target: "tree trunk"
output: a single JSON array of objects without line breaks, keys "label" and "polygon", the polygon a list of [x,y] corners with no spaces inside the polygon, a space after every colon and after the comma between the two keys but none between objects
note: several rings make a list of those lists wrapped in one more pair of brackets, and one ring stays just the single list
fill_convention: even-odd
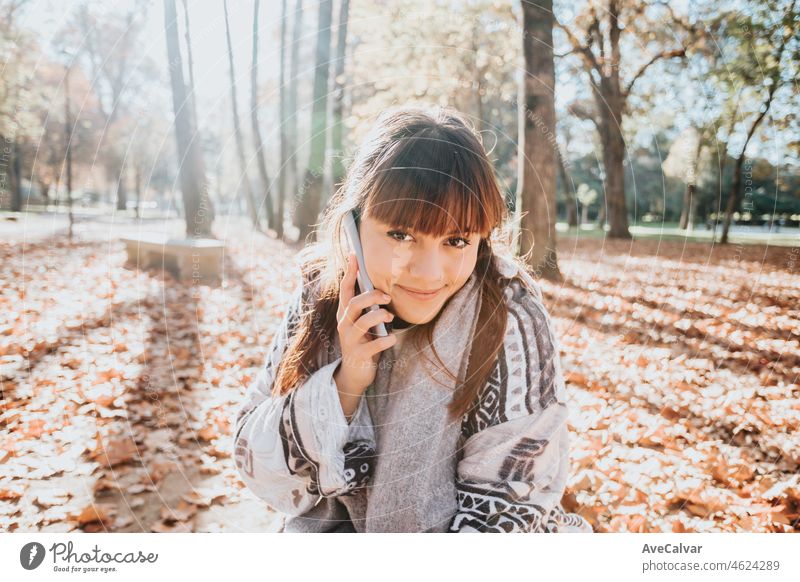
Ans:
[{"label": "tree trunk", "polygon": [[522,89],[523,100],[520,107],[520,137],[519,174],[516,211],[525,213],[520,222],[520,253],[525,256],[537,275],[555,281],[563,281],[558,267],[556,247],[556,147],[545,137],[550,136],[554,138],[556,125],[554,99],[553,21],[552,0],[522,1],[523,17],[523,44],[525,60],[525,72]]},{"label": "tree trunk", "polygon": [[627,239],[631,238],[628,225],[625,186],[624,159],[626,149],[622,130],[623,114],[625,103],[620,76],[620,64],[621,60],[620,41],[621,30],[619,20],[619,4],[612,0],[608,2],[609,28],[609,40],[611,52],[610,69],[606,81],[600,85],[605,89],[607,104],[606,113],[607,159],[609,163],[605,166],[606,188],[606,198],[608,206],[608,221],[610,225],[609,238]]},{"label": "tree trunk", "polygon": [[286,194],[286,187],[288,156],[287,131],[286,127],[288,122],[287,105],[286,66],[287,32],[287,0],[282,0],[281,11],[280,52],[279,77],[279,161],[278,190],[277,194],[278,202],[278,211],[274,217],[274,221],[271,226],[275,229],[278,240],[282,240],[284,235],[283,226],[283,200]]},{"label": "tree trunk", "polygon": [[190,104],[192,115],[192,120],[195,130],[199,129],[196,106],[196,93],[194,75],[193,69],[194,69],[193,55],[191,43],[190,26],[190,22],[188,4],[188,0],[182,0],[184,11],[185,33],[185,42],[187,51],[188,69],[189,76]]},{"label": "tree trunk", "polygon": [[339,21],[337,31],[337,43],[336,62],[334,74],[334,82],[331,136],[332,144],[331,149],[332,161],[332,181],[334,192],[344,180],[345,170],[344,166],[343,129],[342,123],[344,102],[344,84],[349,0],[342,0],[340,8]]},{"label": "tree trunk", "polygon": [[607,208],[607,220],[610,226],[609,238],[627,239],[631,238],[626,207],[624,171],[625,144],[621,129],[616,120],[621,119],[621,115],[614,115],[616,121],[609,112],[605,111],[603,115],[603,122],[606,126],[603,144],[603,154],[605,174],[604,185]]},{"label": "tree trunk", "polygon": [[[771,79],[772,83],[769,86],[766,97],[759,114],[754,121],[749,130],[736,165],[731,191],[728,200],[724,225],[720,244],[727,244],[731,217],[738,203],[739,191],[741,183],[741,170],[749,142],[755,133],[760,124],[769,111],[775,94],[780,84],[780,75],[776,73]],[[790,37],[795,32],[794,28],[783,25],[780,30],[788,29],[790,36],[782,34],[781,41],[773,56],[774,62],[780,64],[782,59],[782,55],[786,47]],[[793,16],[796,1],[793,1],[785,14]]]},{"label": "tree trunk", "polygon": [[332,10],[332,0],[320,0],[319,8],[312,115],[311,123],[310,154],[302,190],[298,194],[300,198],[299,220],[300,240],[304,241],[314,230],[319,215],[324,175],[327,116],[327,100],[330,54]]},{"label": "tree trunk", "polygon": [[211,228],[214,216],[214,209],[208,194],[204,163],[199,145],[193,138],[194,129],[190,111],[184,106],[186,102],[186,87],[184,82],[181,56],[177,28],[177,16],[175,0],[164,0],[165,14],[165,31],[175,123],[176,138],[179,161],[179,172],[186,225],[186,236],[192,238],[212,237]]},{"label": "tree trunk", "polygon": [[484,72],[483,68],[478,66],[479,49],[482,39],[477,19],[472,29],[471,43],[471,47],[473,54],[473,87],[476,103],[476,117],[475,124],[477,132],[482,135],[485,127],[485,112],[483,96],[484,91],[483,86]]},{"label": "tree trunk", "polygon": [[240,168],[241,180],[243,184],[246,201],[253,225],[256,230],[261,230],[261,227],[254,195],[247,170],[247,162],[245,154],[243,137],[241,131],[237,97],[233,52],[229,23],[227,0],[223,0],[225,23],[226,40],[227,44],[229,65],[229,78],[231,95],[234,135],[238,160]]},{"label": "tree trunk", "polygon": [[743,164],[745,157],[744,149],[737,159],[733,175],[731,188],[727,202],[722,234],[719,244],[728,244],[728,237],[732,216],[738,204],[739,193],[741,185],[741,173]]},{"label": "tree trunk", "polygon": [[567,168],[560,150],[556,151],[559,172],[561,177],[562,185],[567,207],[567,223],[569,227],[578,227],[577,203],[575,195],[571,187]]},{"label": "tree trunk", "polygon": [[599,207],[598,212],[596,219],[596,226],[603,231],[606,223],[606,214],[607,202],[604,196]]},{"label": "tree trunk", "polygon": [[777,86],[777,82],[774,79],[763,108],[751,126],[746,137],[741,153],[737,159],[730,193],[728,198],[721,239],[719,244],[727,244],[732,215],[737,208],[741,183],[741,172],[747,149],[749,142],[770,108],[775,90]]},{"label": "tree trunk", "polygon": [[687,186],[684,195],[683,206],[681,214],[679,228],[692,232],[695,219],[696,201],[696,189],[697,177],[699,174],[699,163],[703,145],[703,132],[698,131],[698,140],[694,157],[692,161],[692,167],[687,182]]},{"label": "tree trunk", "polygon": [[116,184],[116,209],[119,211],[127,211],[127,193],[125,181],[125,165],[123,160],[118,160],[115,168]]},{"label": "tree trunk", "polygon": [[695,191],[695,183],[689,182],[686,186],[683,199],[682,208],[679,224],[679,228],[682,230],[690,230],[694,220],[693,214],[693,210]]},{"label": "tree trunk", "polygon": [[686,230],[689,218],[688,214],[693,194],[693,184],[687,183],[684,193],[682,205],[681,213],[679,221],[679,229]]},{"label": "tree trunk", "polygon": [[[270,186],[258,116],[259,103],[258,98],[258,55],[259,33],[258,19],[260,0],[255,0],[253,18],[253,33],[251,76],[251,123],[262,193],[262,203],[264,207],[267,224],[267,228],[274,228],[275,221]],[[282,20],[282,32],[284,27],[284,20]]]},{"label": "tree trunk", "polygon": [[[717,150],[718,166],[716,184],[716,216],[713,221],[714,227],[714,234],[712,240],[716,240],[716,226],[719,221],[722,204],[724,181],[724,173],[726,169],[728,161],[728,156],[727,143],[723,143]],[[730,132],[726,135],[730,136]]]},{"label": "tree trunk", "polygon": [[20,149],[15,136],[11,145],[12,156],[9,180],[10,194],[10,209],[14,212],[20,212],[22,208],[21,175]]},{"label": "tree trunk", "polygon": [[65,72],[64,81],[64,110],[65,128],[66,146],[65,155],[66,177],[67,208],[68,210],[68,240],[71,242],[73,238],[74,224],[74,219],[72,201],[72,137],[71,133],[72,129],[70,91],[70,80],[71,64]]},{"label": "tree trunk", "polygon": [[50,199],[49,192],[50,194],[51,185],[44,181],[40,180],[39,182],[41,195],[43,199],[45,211],[49,211]]},{"label": "tree trunk", "polygon": [[698,205],[698,198],[696,194],[696,185],[694,185],[691,197],[691,202],[689,210],[689,214],[686,232],[688,234],[692,234],[696,221]]},{"label": "tree trunk", "polygon": [[[297,224],[297,205],[299,193],[298,166],[297,161],[298,153],[298,77],[300,73],[299,68],[299,48],[301,40],[303,10],[302,5],[302,0],[296,0],[293,25],[290,76],[287,98],[287,114],[286,128],[288,163],[286,167],[287,173],[287,190],[292,192],[293,206],[292,210],[294,223]],[[283,225],[286,195],[279,197],[278,204],[278,214]]]},{"label": "tree trunk", "polygon": [[137,165],[135,169],[134,178],[134,183],[136,199],[136,205],[135,210],[137,219],[141,218],[142,189],[142,173],[141,168]]}]

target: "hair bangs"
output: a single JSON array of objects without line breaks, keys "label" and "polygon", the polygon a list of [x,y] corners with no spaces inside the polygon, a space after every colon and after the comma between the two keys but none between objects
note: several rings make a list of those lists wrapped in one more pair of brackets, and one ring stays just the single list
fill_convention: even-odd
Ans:
[{"label": "hair bangs", "polygon": [[382,222],[437,237],[455,234],[479,233],[484,235],[490,232],[497,220],[496,209],[484,201],[497,199],[496,184],[485,174],[485,169],[479,158],[460,143],[454,143],[452,136],[418,135],[400,141],[392,156],[388,157],[375,174],[375,179],[366,202],[366,214]]}]

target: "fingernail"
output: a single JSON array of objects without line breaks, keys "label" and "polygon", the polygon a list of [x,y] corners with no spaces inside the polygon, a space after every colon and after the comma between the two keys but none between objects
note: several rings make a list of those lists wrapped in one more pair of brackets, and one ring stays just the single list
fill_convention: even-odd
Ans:
[{"label": "fingernail", "polygon": [[383,298],[385,301],[389,301],[391,298],[388,294],[384,294],[383,297]]}]

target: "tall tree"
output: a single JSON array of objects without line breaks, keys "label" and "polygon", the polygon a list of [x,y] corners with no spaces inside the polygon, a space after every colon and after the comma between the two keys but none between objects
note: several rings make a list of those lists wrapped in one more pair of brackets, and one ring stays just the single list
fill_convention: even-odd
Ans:
[{"label": "tall tree", "polygon": [[777,91],[786,85],[796,83],[798,71],[797,63],[800,28],[797,24],[800,17],[796,0],[792,0],[784,11],[781,2],[773,0],[759,5],[751,17],[734,16],[738,28],[744,31],[739,55],[732,72],[762,96],[756,101],[759,105],[747,127],[746,135],[735,165],[732,183],[726,206],[724,223],[720,243],[727,244],[732,215],[739,205],[743,166],[746,158],[748,145],[773,105]]},{"label": "tall tree", "polygon": [[186,237],[195,238],[212,237],[211,228],[214,216],[214,209],[209,197],[204,164],[200,147],[195,137],[191,112],[187,106],[187,91],[183,75],[183,67],[177,27],[177,15],[175,0],[164,0],[165,16],[165,30],[175,123],[176,140],[179,160],[179,172],[186,225]]},{"label": "tall tree", "polygon": [[554,94],[555,79],[553,49],[553,23],[552,0],[522,0],[523,28],[523,45],[525,72],[521,87],[520,120],[520,136],[519,173],[516,212],[521,213],[520,223],[519,252],[525,256],[538,276],[557,281],[564,279],[558,268],[556,246],[556,124]]},{"label": "tall tree", "polygon": [[[610,225],[609,236],[613,238],[630,238],[626,205],[624,163],[626,146],[623,131],[623,120],[626,114],[627,103],[636,83],[652,65],[660,60],[683,57],[686,51],[685,46],[674,47],[676,32],[693,31],[692,27],[676,16],[667,2],[651,6],[642,0],[605,0],[589,3],[582,13],[576,17],[571,25],[556,21],[556,25],[565,33],[571,49],[568,53],[577,55],[583,68],[587,74],[596,109],[591,117],[600,135],[603,150],[604,182],[608,221]],[[640,46],[648,46],[648,53],[637,69],[624,81],[621,70],[628,67],[628,58],[623,59],[623,36],[641,40]],[[669,16],[669,26],[656,16],[660,10],[666,10]],[[660,48],[671,43],[672,47]],[[649,47],[659,47],[656,51]],[[629,54],[637,54],[638,50]]]},{"label": "tall tree", "polygon": [[282,0],[281,7],[280,48],[279,81],[279,158],[278,191],[277,195],[279,211],[276,215],[273,226],[279,239],[283,239],[283,209],[282,202],[286,194],[288,154],[287,133],[288,114],[287,107],[286,64],[288,18],[287,7],[287,0]]},{"label": "tall tree", "polygon": [[567,226],[578,228],[578,208],[574,182],[570,174],[570,164],[566,157],[571,142],[573,138],[573,132],[572,125],[576,121],[568,116],[563,116],[558,119],[557,126],[557,132],[561,139],[561,143],[556,142],[557,147],[556,152],[559,175],[561,179],[562,189],[566,205],[567,213]]},{"label": "tall tree", "polygon": [[317,222],[320,209],[324,177],[327,115],[327,101],[331,38],[332,0],[320,0],[319,4],[317,38],[311,124],[310,153],[303,186],[300,193],[300,206],[297,216],[301,242],[305,240]]},{"label": "tall tree", "polygon": [[240,168],[241,181],[243,184],[246,201],[254,228],[261,230],[259,217],[254,195],[247,168],[247,163],[244,146],[244,141],[241,130],[237,94],[232,42],[230,32],[228,5],[227,0],[223,0],[226,39],[229,65],[229,82],[230,86],[234,132],[237,156]]},{"label": "tall tree", "polygon": [[[11,164],[8,173],[9,181],[9,188],[11,197],[10,202],[10,209],[14,212],[18,212],[22,210],[22,169],[22,149],[19,138],[16,131],[11,132],[12,137],[6,138],[10,145],[8,152],[11,157]],[[17,86],[13,100],[16,103],[19,99],[19,89]]]},{"label": "tall tree", "polygon": [[[719,134],[720,126],[737,99],[730,91],[720,90],[720,83],[717,77],[725,67],[724,56],[726,42],[698,43],[691,57],[687,59],[687,67],[673,83],[686,84],[690,90],[681,93],[685,99],[679,116],[688,121],[688,125],[671,145],[668,156],[662,165],[665,175],[681,178],[685,186],[678,227],[692,233],[700,201],[699,190],[703,176],[711,171],[712,152],[717,151],[724,169],[724,160],[727,156],[723,151],[730,132],[726,132],[724,141]],[[720,38],[718,13],[714,12],[701,18],[711,38]]]},{"label": "tall tree", "polygon": [[36,67],[28,56],[34,52],[35,45],[32,38],[22,32],[18,24],[18,20],[23,8],[23,1],[0,3],[0,45],[4,49],[3,66],[3,73],[0,77],[0,140],[3,144],[0,157],[0,196],[7,188],[11,211],[22,211],[22,170],[23,144],[28,124],[19,113],[23,108],[23,103],[29,98],[30,74]]},{"label": "tall tree", "polygon": [[[298,133],[298,82],[300,71],[299,49],[301,42],[303,15],[303,5],[302,0],[296,0],[293,21],[290,61],[290,78],[287,89],[285,117],[281,125],[286,127],[286,151],[288,159],[287,165],[281,166],[286,169],[286,188],[293,192],[295,201],[298,194]],[[284,190],[279,197],[277,214],[282,227],[280,231],[282,237],[283,218],[285,213],[285,205],[286,195]]]},{"label": "tall tree", "polygon": [[274,228],[275,222],[269,177],[259,121],[258,75],[259,15],[260,0],[255,0],[254,4],[252,40],[251,81],[251,125],[261,187],[263,195],[262,199],[268,228]]},{"label": "tall tree", "polygon": [[73,236],[74,222],[72,193],[73,189],[72,174],[72,147],[71,140],[72,126],[70,96],[70,85],[69,80],[70,76],[71,62],[65,71],[64,82],[64,109],[66,145],[65,159],[66,181],[67,208],[68,212],[68,239],[71,243]]},{"label": "tall tree", "polygon": [[[120,14],[113,11],[106,13],[96,10],[88,4],[81,4],[76,12],[74,29],[71,33],[71,46],[80,47],[80,56],[88,60],[88,64],[99,105],[105,117],[106,129],[103,133],[102,158],[110,184],[116,193],[116,209],[125,210],[127,206],[127,193],[125,181],[125,153],[122,147],[124,140],[114,123],[129,113],[131,102],[136,96],[132,88],[139,85],[134,75],[147,76],[152,65],[143,61],[137,51],[137,45],[146,22],[146,2],[138,0],[124,13]],[[135,67],[130,65],[137,58]]]},{"label": "tall tree", "polygon": [[182,0],[184,12],[185,37],[185,41],[187,53],[187,61],[189,77],[189,83],[190,101],[192,113],[192,120],[195,128],[199,131],[199,126],[197,117],[196,96],[194,73],[194,66],[191,35],[189,9],[188,4],[188,0]]},{"label": "tall tree", "polygon": [[559,173],[561,178],[563,192],[567,209],[567,223],[568,227],[578,227],[577,204],[575,193],[573,191],[568,169],[562,153],[559,148],[556,153]]},{"label": "tall tree", "polygon": [[[357,5],[351,1],[351,13],[371,13],[378,9],[380,18],[351,18],[348,27],[348,53],[359,58],[349,57],[347,63],[349,118],[365,120],[375,118],[382,110],[400,103],[426,102],[448,104],[469,115],[476,129],[482,133],[483,142],[491,157],[508,204],[513,204],[517,178],[519,73],[522,61],[522,43],[520,38],[519,3],[497,2],[490,0],[448,3],[447,9],[419,12],[417,0],[390,2],[382,0],[361,0]],[[405,82],[392,82],[387,77],[376,80],[375,71],[392,71],[391,77]],[[356,123],[352,131],[355,141],[362,137],[362,124]]]},{"label": "tall tree", "polygon": [[480,29],[482,22],[478,19],[474,19],[472,29],[469,41],[470,50],[472,57],[471,69],[473,74],[473,79],[472,90],[474,91],[475,103],[475,122],[476,130],[481,134],[485,128],[485,117],[484,94],[486,91],[485,82],[486,72],[490,65],[489,61],[482,57],[480,48],[483,43],[483,36]]},{"label": "tall tree", "polygon": [[335,189],[340,185],[344,178],[345,171],[344,164],[343,127],[344,92],[345,82],[345,69],[349,0],[341,0],[337,33],[337,45],[334,78],[331,138],[332,183]]}]

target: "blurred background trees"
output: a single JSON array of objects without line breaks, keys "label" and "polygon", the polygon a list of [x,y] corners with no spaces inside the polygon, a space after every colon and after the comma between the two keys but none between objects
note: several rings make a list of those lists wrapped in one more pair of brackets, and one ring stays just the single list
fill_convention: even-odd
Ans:
[{"label": "blurred background trees", "polygon": [[[746,1],[726,6],[704,1],[685,4],[638,0],[601,0],[540,2],[380,0],[207,2],[163,0],[85,1],[64,4],[45,0],[1,0],[0,35],[4,65],[0,88],[0,134],[3,144],[0,198],[2,212],[65,213],[67,200],[74,200],[78,216],[114,215],[118,220],[180,215],[193,225],[201,206],[209,217],[195,234],[211,235],[213,215],[246,214],[260,232],[292,242],[307,240],[366,130],[382,110],[398,104],[442,104],[465,112],[482,138],[519,229],[534,232],[526,220],[552,215],[552,235],[520,239],[523,253],[541,243],[554,261],[557,232],[600,233],[615,238],[638,236],[651,226],[727,243],[729,233],[800,225],[797,67],[800,44],[797,0]],[[518,180],[525,156],[519,101],[527,74],[523,45],[529,39],[524,10],[540,11],[534,20],[552,36],[554,121],[550,136],[535,126],[529,140],[546,159],[524,184]],[[72,192],[66,192],[67,149],[72,165]],[[67,103],[74,119],[65,120]]]}]

